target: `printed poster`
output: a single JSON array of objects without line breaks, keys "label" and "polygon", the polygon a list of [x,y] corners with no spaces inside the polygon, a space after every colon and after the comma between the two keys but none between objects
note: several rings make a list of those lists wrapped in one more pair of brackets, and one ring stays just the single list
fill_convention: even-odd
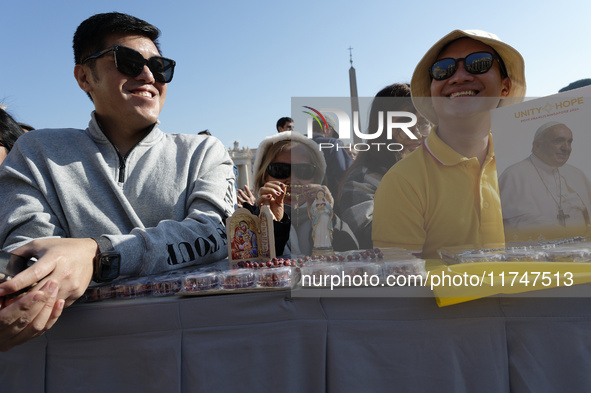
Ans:
[{"label": "printed poster", "polygon": [[589,215],[591,207],[591,127],[591,86],[577,89],[500,108],[490,111],[506,238],[506,242],[541,241],[589,235],[591,226]]}]

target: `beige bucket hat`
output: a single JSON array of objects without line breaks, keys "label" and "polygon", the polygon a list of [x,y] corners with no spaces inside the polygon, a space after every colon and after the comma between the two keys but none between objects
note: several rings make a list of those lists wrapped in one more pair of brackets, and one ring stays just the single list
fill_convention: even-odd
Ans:
[{"label": "beige bucket hat", "polygon": [[460,38],[468,37],[481,42],[493,48],[502,59],[512,83],[511,90],[508,97],[515,98],[512,100],[501,100],[500,107],[520,101],[524,97],[526,92],[525,69],[525,63],[523,57],[516,49],[502,41],[494,34],[480,30],[454,30],[441,39],[431,47],[419,62],[414,71],[411,81],[411,95],[414,105],[420,113],[434,124],[438,124],[438,118],[431,104],[431,100],[424,97],[431,97],[430,89],[431,81],[429,69],[436,60],[439,54],[446,45]]}]

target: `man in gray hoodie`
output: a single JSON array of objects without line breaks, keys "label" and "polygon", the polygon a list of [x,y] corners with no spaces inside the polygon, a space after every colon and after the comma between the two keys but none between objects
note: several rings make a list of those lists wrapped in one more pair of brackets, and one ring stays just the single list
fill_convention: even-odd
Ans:
[{"label": "man in gray hoodie", "polygon": [[[3,249],[28,258],[34,257],[38,260],[34,265],[0,286],[0,350],[6,350],[44,332],[52,326],[65,308],[82,295],[91,282],[109,281],[120,276],[139,276],[222,259],[227,256],[225,218],[233,212],[235,201],[234,176],[232,162],[224,147],[216,138],[194,135],[166,134],[159,129],[158,117],[166,98],[167,84],[172,80],[175,61],[161,56],[157,40],[160,32],[155,26],[129,15],[117,13],[96,14],[83,22],[74,34],[75,77],[80,87],[93,101],[95,109],[86,130],[68,129],[34,131],[18,142],[0,170],[0,244]],[[35,284],[24,296],[12,299],[6,296]]]}]

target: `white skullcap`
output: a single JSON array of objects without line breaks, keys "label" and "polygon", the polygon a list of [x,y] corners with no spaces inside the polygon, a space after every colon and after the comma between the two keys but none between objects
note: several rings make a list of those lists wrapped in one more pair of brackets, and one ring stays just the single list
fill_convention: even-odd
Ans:
[{"label": "white skullcap", "polygon": [[537,129],[535,134],[534,137],[534,141],[538,140],[543,136],[544,132],[550,128],[555,126],[560,125],[564,126],[568,128],[564,123],[554,122],[556,121],[551,121],[544,124]]}]

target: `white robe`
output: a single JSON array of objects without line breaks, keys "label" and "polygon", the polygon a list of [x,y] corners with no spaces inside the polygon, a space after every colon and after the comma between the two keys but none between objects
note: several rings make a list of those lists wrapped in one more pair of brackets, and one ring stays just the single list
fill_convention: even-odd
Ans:
[{"label": "white robe", "polygon": [[499,178],[499,184],[504,222],[507,242],[515,240],[539,240],[555,238],[563,238],[587,234],[589,227],[589,210],[591,206],[591,184],[582,171],[570,165],[566,164],[561,167],[555,167],[547,165],[532,153],[529,157],[507,168]]}]

